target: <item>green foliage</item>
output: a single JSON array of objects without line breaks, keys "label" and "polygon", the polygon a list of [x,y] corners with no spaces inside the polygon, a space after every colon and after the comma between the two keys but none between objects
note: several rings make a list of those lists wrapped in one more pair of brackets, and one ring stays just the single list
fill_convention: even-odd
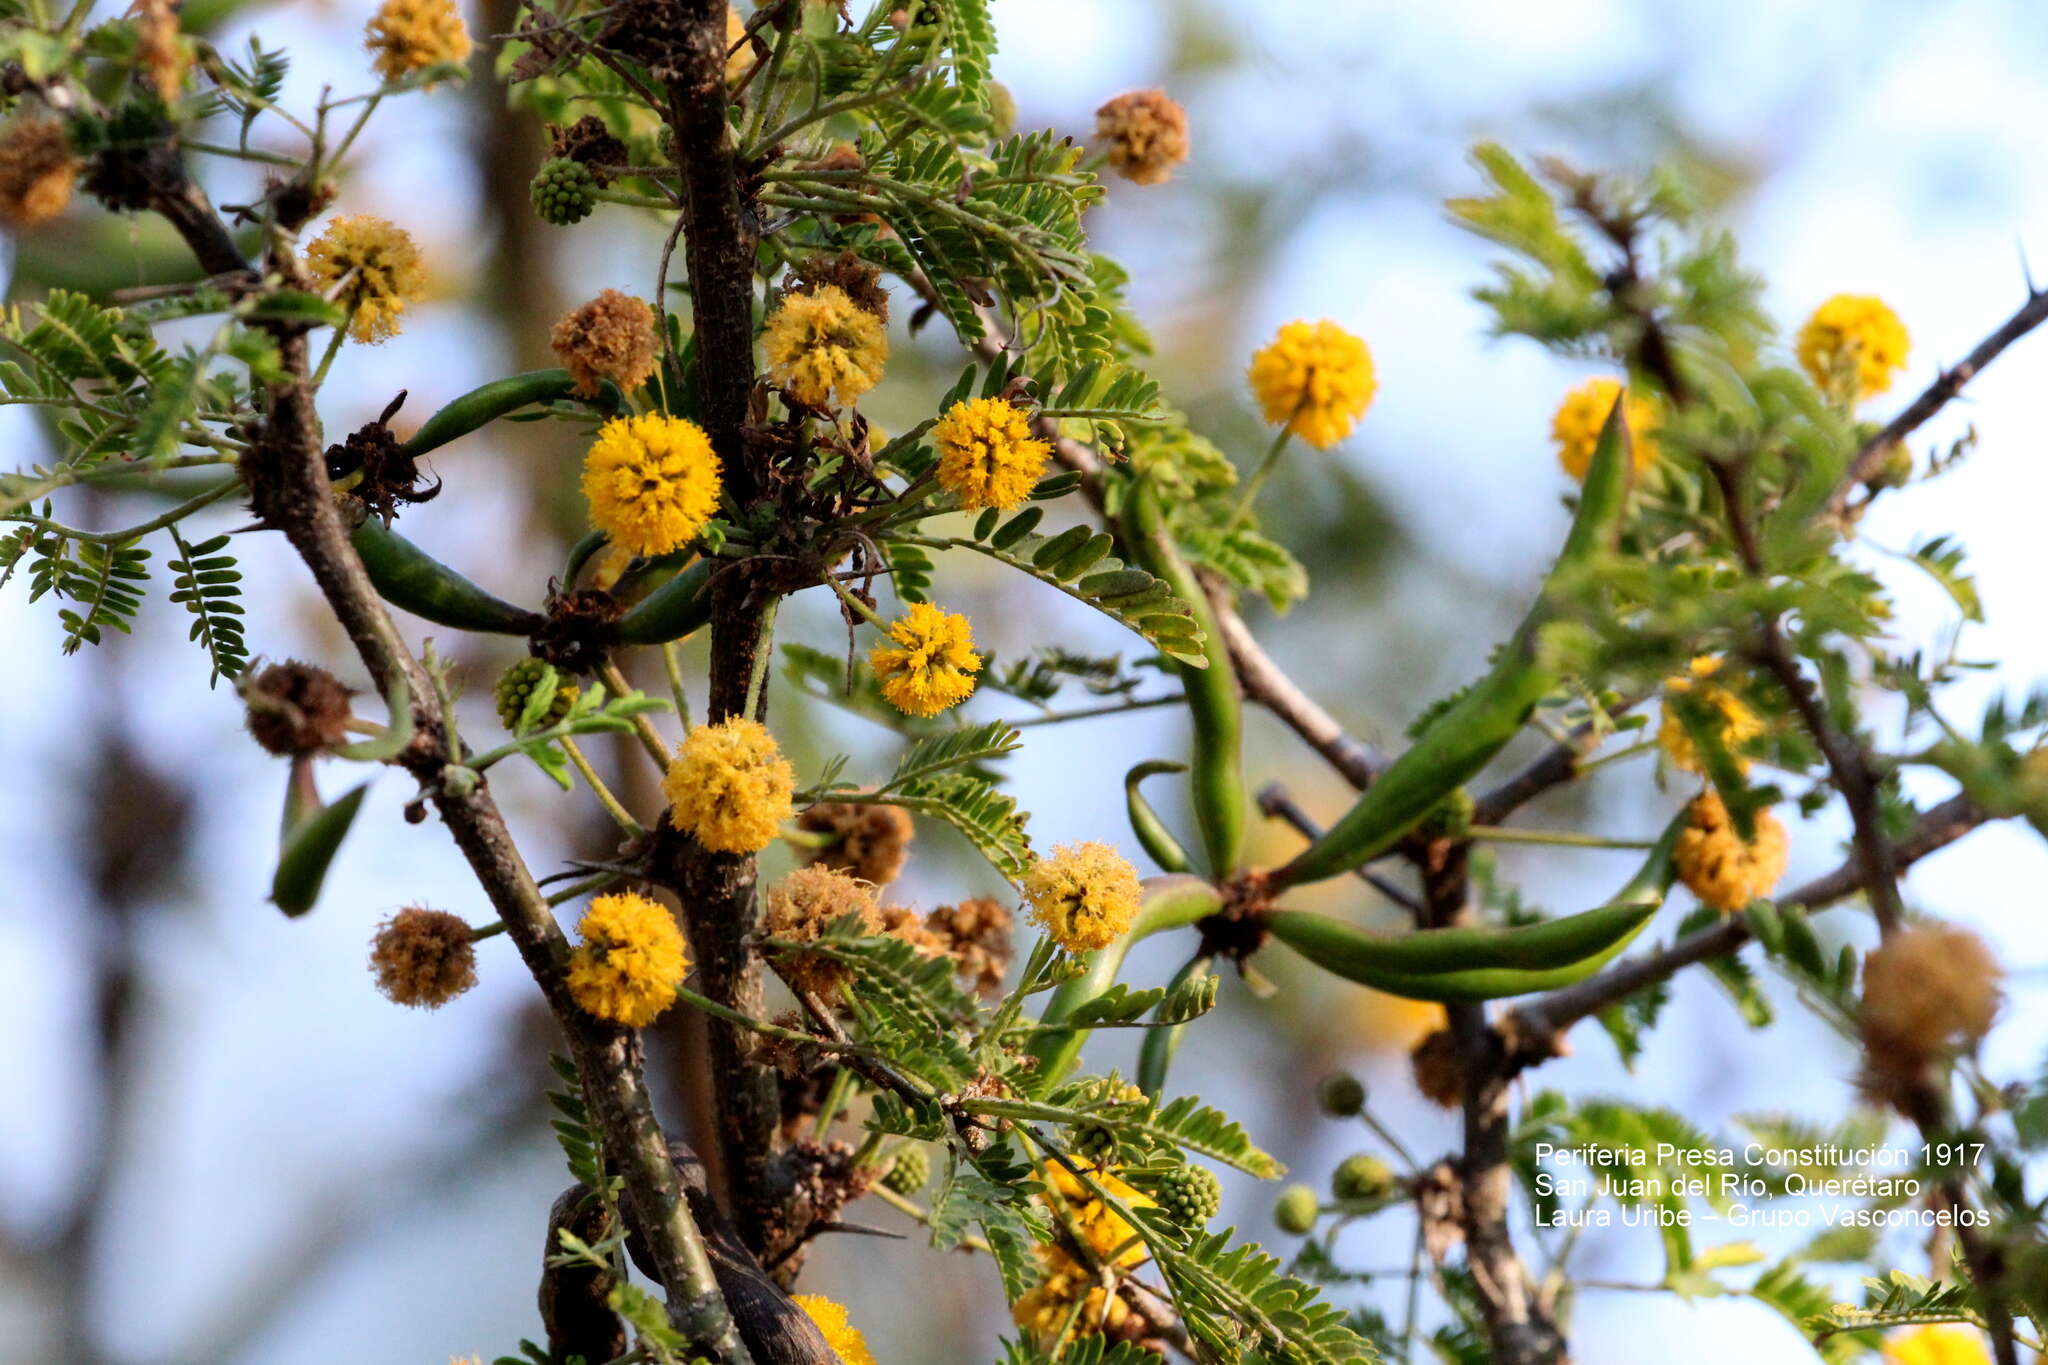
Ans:
[{"label": "green foliage", "polygon": [[241,576],[233,556],[221,553],[228,545],[229,537],[223,534],[194,545],[188,544],[175,525],[168,529],[179,556],[166,564],[175,576],[170,601],[181,603],[194,618],[189,638],[206,650],[213,667],[211,683],[240,676],[249,654],[243,636],[243,608],[238,599]]}]

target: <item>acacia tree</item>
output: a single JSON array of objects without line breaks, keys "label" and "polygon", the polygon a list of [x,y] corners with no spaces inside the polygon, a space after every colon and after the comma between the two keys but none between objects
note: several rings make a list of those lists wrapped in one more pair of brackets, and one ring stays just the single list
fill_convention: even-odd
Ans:
[{"label": "acacia tree", "polygon": [[[1569,538],[1482,678],[1418,716],[1398,756],[1356,742],[1263,651],[1238,610],[1245,597],[1289,607],[1307,591],[1300,565],[1258,529],[1258,493],[1293,440],[1326,449],[1346,439],[1375,392],[1369,350],[1333,323],[1292,323],[1252,359],[1248,382],[1276,436],[1245,476],[1136,369],[1146,338],[1082,229],[1105,166],[1142,187],[1188,157],[1185,116],[1159,91],[1107,102],[1093,153],[1051,132],[1015,132],[978,0],[851,8],[776,0],[743,17],[717,0],[529,4],[497,54],[496,77],[553,126],[533,209],[564,228],[609,205],[665,226],[643,299],[608,290],[552,326],[562,367],[486,383],[400,438],[393,405],[331,442],[316,407],[332,368],[399,329],[426,276],[402,227],[335,207],[350,146],[385,102],[463,79],[472,41],[447,0],[386,0],[366,33],[379,84],[297,114],[280,103],[283,53],[222,54],[158,0],[101,23],[81,4],[6,11],[0,214],[30,230],[85,194],[174,227],[194,264],[108,300],[54,290],[4,320],[4,400],[46,411],[54,454],[0,481],[0,575],[57,604],[68,652],[129,628],[160,550],[193,639],[291,775],[272,901],[308,913],[365,791],[322,798],[317,759],[401,769],[454,839],[498,921],[409,908],[379,927],[371,965],[394,1000],[432,1008],[475,982],[480,939],[511,940],[561,1029],[559,1128],[574,1180],[548,1213],[537,1361],[869,1361],[842,1308],[793,1290],[812,1241],[868,1196],[924,1222],[934,1248],[981,1251],[1018,1327],[1009,1362],[1286,1361],[1564,1359],[1575,1239],[1544,1234],[1562,1211],[1536,1149],[1573,1149],[1619,1180],[1583,1203],[1644,1211],[1665,1230],[1662,1288],[1753,1296],[1797,1322],[1828,1361],[1884,1348],[1895,1361],[2018,1357],[2048,1311],[2048,1268],[2021,1158],[2043,1134],[2048,1095],[1986,1078],[1972,1058],[1998,1007],[1999,968],[1974,934],[1915,915],[1898,880],[1913,863],[1994,818],[2048,821],[2037,698],[1962,723],[1939,708],[1961,656],[1886,635],[1887,589],[1856,551],[1862,510],[1964,453],[1915,459],[1905,441],[2048,310],[2042,293],[1882,426],[1857,415],[1904,363],[1906,332],[1877,299],[1838,296],[1781,347],[1750,275],[1672,173],[1629,181],[1479,149],[1486,190],[1450,211],[1512,254],[1481,294],[1501,329],[1613,369],[1565,399],[1553,432],[1572,490]],[[1891,1112],[1925,1137],[1907,1186],[1857,1189],[1853,1227],[1749,1276],[1752,1248],[1695,1246],[1680,1214],[1732,1199],[1674,1181],[1730,1143],[1662,1110],[1511,1089],[1592,1017],[1632,1059],[1679,971],[1703,965],[1761,1030],[1760,959],[1863,1048],[1871,1104],[1831,1130],[1754,1119],[1766,1156],[1735,1162],[1753,1200],[1854,1171]],[[1364,1153],[1278,1203],[1293,1264],[1211,1229],[1220,1165],[1265,1179],[1281,1172],[1235,1121],[1172,1087],[1174,1048],[1215,1002],[1221,963],[1252,981],[1271,940],[1346,981],[1444,1007],[1444,1026],[1415,1050],[1416,1083],[1465,1120],[1457,1152],[1417,1160],[1344,1076],[1322,1089],[1328,1114],[1362,1120],[1400,1167]],[[486,593],[393,528],[407,507],[439,493],[421,458],[511,416],[546,420],[581,460],[592,529],[525,607]],[[1109,837],[1038,853],[999,774],[1021,731],[962,711],[991,693],[1055,720],[1156,705],[1186,709],[1192,750],[1123,775],[1133,842],[1160,871],[1144,880]],[[236,500],[305,561],[385,713],[365,720],[336,674],[306,663],[251,666],[227,523]],[[967,557],[989,558],[1133,632],[1141,658],[984,657],[945,577]],[[491,794],[493,767],[531,761],[619,824],[617,856],[535,874]],[[1627,759],[1657,763],[1684,801],[1654,842],[1509,825],[1543,795]],[[1640,848],[1638,872],[1593,910],[1543,917],[1490,874],[1485,844],[1510,839]],[[686,1145],[656,1123],[637,1032],[674,1007],[708,1015],[715,1122]],[[1337,1230],[1401,1206],[1418,1224],[1410,1282],[1442,1298],[1429,1322],[1330,1303],[1360,1278],[1335,1253]],[[858,405],[885,377],[892,306],[964,348],[968,368],[913,428],[885,440]],[[952,825],[1015,891],[918,915],[883,901],[919,821]],[[800,778],[767,723],[775,673],[902,736]],[[1359,792],[1325,827],[1243,763],[1240,707],[1267,707]],[[531,650],[494,688],[503,738],[458,726],[450,667],[399,627],[393,606],[437,628],[524,638]],[[93,531],[59,513],[72,489],[119,489],[192,469],[212,481],[142,524]],[[1414,918],[1397,936],[1286,907],[1295,888],[1357,876]],[[604,732],[627,735],[661,780],[665,810],[633,811],[578,747]],[[1854,833],[1841,868],[1779,890],[1795,826],[1839,803]],[[845,648],[775,638],[779,603],[806,591],[837,600]],[[203,157],[269,165],[257,202],[220,210],[192,168]],[[1186,942],[1186,966],[1161,985],[1118,980],[1131,944],[1167,932]],[[1810,917],[1860,899],[1880,946],[1824,952]],[[1251,866],[1243,849],[1253,806],[1306,841],[1282,866]],[[1937,537],[1905,554],[1979,616],[1958,549]],[[1143,1030],[1134,1077],[1083,1069],[1092,1032]],[[1147,801],[1144,783],[1184,774],[1198,826],[1185,842]],[[1836,1305],[1801,1264],[1867,1265],[1867,1302]],[[1663,945],[1624,959],[1680,883],[1697,902]],[[620,658],[658,651],[673,697],[633,691]],[[763,890],[756,855],[781,840],[806,864]],[[1909,768],[1945,775],[1955,794],[1923,807],[1901,785]],[[675,645],[708,631],[708,668],[690,678]],[[1496,760],[1532,731],[1537,756],[1503,775]],[[1012,906],[1038,930],[1012,964]],[[257,147],[257,127],[297,140],[293,156]],[[573,944],[555,914],[583,902]]]}]

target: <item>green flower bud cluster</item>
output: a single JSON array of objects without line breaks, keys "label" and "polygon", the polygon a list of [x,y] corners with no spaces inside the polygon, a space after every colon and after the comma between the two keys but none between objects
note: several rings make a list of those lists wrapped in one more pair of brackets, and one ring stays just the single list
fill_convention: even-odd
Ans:
[{"label": "green flower bud cluster", "polygon": [[1177,1226],[1190,1231],[1199,1230],[1214,1216],[1220,1206],[1221,1185],[1214,1173],[1203,1167],[1184,1165],[1162,1172],[1147,1183],[1147,1188],[1161,1209]]},{"label": "green flower bud cluster", "polygon": [[930,1172],[930,1157],[922,1145],[909,1144],[897,1149],[890,1167],[881,1180],[882,1185],[893,1193],[908,1198],[919,1192],[927,1182]]},{"label": "green flower bud cluster", "polygon": [[544,164],[533,178],[530,189],[531,201],[536,214],[545,221],[557,226],[573,225],[591,214],[596,204],[597,181],[589,168],[569,158],[554,158]]},{"label": "green flower bud cluster", "polygon": [[[499,719],[507,730],[515,730],[535,690],[549,666],[538,658],[528,657],[519,660],[509,667],[494,686],[494,699]],[[535,728],[545,729],[559,723],[568,713],[579,694],[579,688],[572,684],[558,682],[553,702],[541,716]]]}]

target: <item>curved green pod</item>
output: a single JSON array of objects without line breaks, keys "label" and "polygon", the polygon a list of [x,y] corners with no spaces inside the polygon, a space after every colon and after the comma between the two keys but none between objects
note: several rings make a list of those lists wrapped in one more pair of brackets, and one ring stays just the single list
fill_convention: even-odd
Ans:
[{"label": "curved green pod", "polygon": [[655,589],[622,616],[617,624],[617,637],[621,643],[629,645],[659,644],[680,639],[706,626],[711,614],[710,580],[713,572],[713,561],[700,559]]},{"label": "curved green pod", "polygon": [[[1156,1101],[1163,1091],[1168,1072],[1187,1027],[1185,1023],[1145,1029],[1136,1075],[1136,1082],[1146,1095]],[[1205,953],[1190,960],[1169,983],[1169,995],[1189,983],[1209,976],[1213,970],[1213,959]]]},{"label": "curved green pod", "polygon": [[342,842],[354,822],[370,783],[365,781],[334,802],[308,813],[286,832],[273,878],[271,899],[286,916],[295,918],[309,912],[316,902],[327,873]]},{"label": "curved green pod", "polygon": [[1185,601],[1202,632],[1206,667],[1197,668],[1170,659],[1166,661],[1183,684],[1195,732],[1190,762],[1192,803],[1201,832],[1210,875],[1220,881],[1238,871],[1243,849],[1247,799],[1241,760],[1242,705],[1232,664],[1204,589],[1174,543],[1155,491],[1141,479],[1133,482],[1125,511],[1128,545],[1136,562],[1166,583],[1176,596]]},{"label": "curved green pod", "polygon": [[552,369],[524,373],[487,383],[455,399],[436,411],[402,447],[409,456],[417,457],[449,443],[523,407],[576,397],[574,384],[566,370]]},{"label": "curved green pod", "polygon": [[1192,859],[1140,791],[1140,785],[1146,777],[1187,771],[1187,765],[1169,761],[1150,761],[1134,766],[1127,774],[1124,783],[1128,815],[1134,835],[1146,852],[1161,868],[1170,873],[1193,872]]},{"label": "curved green pod", "polygon": [[[1456,789],[1474,777],[1520,732],[1536,705],[1562,681],[1540,658],[1538,634],[1551,614],[1547,595],[1540,596],[1486,675],[1438,717],[1323,836],[1272,875],[1270,886],[1276,891],[1344,873],[1387,852]],[[1628,434],[1619,398],[1600,435],[1571,528],[1550,576],[1574,567],[1614,544],[1626,509],[1631,466]]]},{"label": "curved green pod", "polygon": [[375,588],[386,601],[434,623],[458,629],[514,635],[529,635],[546,620],[538,613],[513,605],[491,594],[371,517],[352,534],[352,541]]},{"label": "curved green pod", "polygon": [[1640,935],[1661,906],[1675,876],[1672,855],[1687,820],[1682,811],[1668,825],[1634,877],[1604,906],[1575,915],[1528,926],[1487,929],[1460,927],[1426,930],[1399,937],[1373,935],[1336,919],[1301,912],[1275,911],[1265,921],[1272,935],[1327,971],[1394,996],[1447,1003],[1485,1001],[1571,985],[1607,964]]},{"label": "curved green pod", "polygon": [[[1131,930],[1116,942],[1087,956],[1088,970],[1054,989],[1039,1017],[1041,1026],[1057,1025],[1083,1003],[1104,993],[1115,981],[1130,947],[1156,933],[1193,924],[1222,909],[1222,894],[1205,880],[1191,875],[1175,874],[1147,879],[1144,883],[1145,900]],[[1037,1077],[1047,1085],[1058,1080],[1073,1066],[1092,1029],[1037,1033],[1026,1049],[1038,1060]]]}]

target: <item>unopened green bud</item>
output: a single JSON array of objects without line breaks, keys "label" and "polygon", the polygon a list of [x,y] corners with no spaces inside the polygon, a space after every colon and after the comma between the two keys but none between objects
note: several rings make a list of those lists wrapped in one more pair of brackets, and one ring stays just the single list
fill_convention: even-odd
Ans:
[{"label": "unopened green bud", "polygon": [[1318,1100],[1323,1112],[1334,1117],[1352,1117],[1361,1113],[1367,1098],[1367,1091],[1363,1082],[1349,1072],[1339,1072],[1326,1077],[1319,1087]]},{"label": "unopened green bud", "polygon": [[1343,1202],[1371,1200],[1384,1196],[1393,1186],[1393,1174],[1385,1162],[1370,1154],[1360,1153],[1345,1159],[1334,1171],[1331,1184],[1333,1196]]},{"label": "unopened green bud", "polygon": [[1282,1231],[1295,1235],[1306,1235],[1313,1231],[1319,1211],[1319,1203],[1314,1190],[1304,1184],[1293,1184],[1282,1191],[1274,1210],[1275,1221]]},{"label": "unopened green bud", "polygon": [[587,166],[566,157],[559,157],[546,162],[535,175],[530,186],[531,201],[536,214],[545,221],[558,226],[568,226],[580,221],[594,211],[597,187],[594,175]]}]

